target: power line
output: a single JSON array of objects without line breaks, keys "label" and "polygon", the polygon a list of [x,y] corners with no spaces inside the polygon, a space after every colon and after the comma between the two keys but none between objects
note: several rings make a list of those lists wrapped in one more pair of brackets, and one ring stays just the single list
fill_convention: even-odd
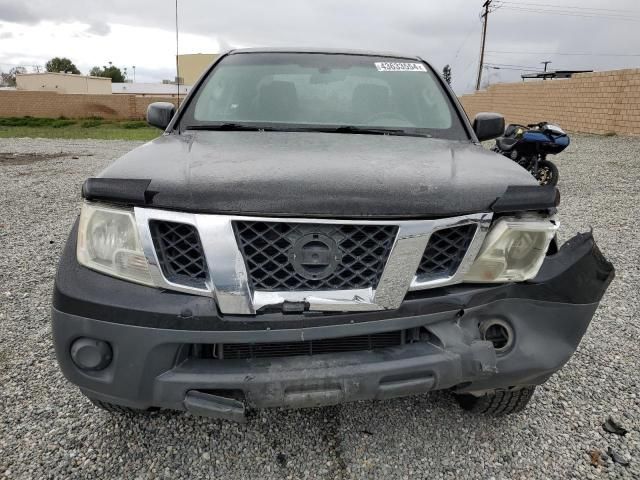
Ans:
[{"label": "power line", "polygon": [[609,19],[629,20],[633,21],[640,20],[640,17],[618,14],[608,14],[597,12],[576,12],[569,10],[538,9],[531,7],[526,7],[504,6],[504,8],[514,11],[519,11],[544,14],[550,14],[562,16],[568,16],[588,18]]},{"label": "power line", "polygon": [[543,69],[537,66],[528,66],[516,64],[505,64],[501,63],[487,62],[486,64],[488,65],[504,67],[514,67],[533,70],[538,69],[536,70],[541,70]]},{"label": "power line", "polygon": [[[566,16],[603,19],[619,20],[637,23],[640,22],[640,16],[629,15],[629,13],[640,14],[640,10],[632,10],[608,8],[560,5],[548,3],[525,2],[504,0],[485,0],[482,6],[483,10],[481,14],[482,24],[482,32],[480,54],[476,84],[476,90],[480,89],[486,54],[490,55],[513,54],[572,56],[607,56],[630,57],[640,57],[640,54],[575,53],[567,52],[526,52],[504,51],[485,51],[488,19],[489,14],[503,8],[511,11],[542,14],[552,14],[558,16]],[[511,70],[523,69],[536,71],[546,71],[547,64],[552,62],[548,61],[545,65],[545,70],[538,67],[534,67],[519,65],[491,63],[486,64],[489,68]],[[456,52],[454,59],[458,57],[472,30],[470,30]],[[472,63],[466,66],[465,71],[470,67]]]},{"label": "power line", "polygon": [[594,11],[584,10],[562,9],[563,8],[556,9],[531,7],[524,5],[505,5],[502,7],[511,10],[519,10],[538,13],[549,13],[561,15],[604,18],[640,18],[637,16],[629,16],[628,14],[599,12]]},{"label": "power line", "polygon": [[544,72],[540,69],[530,69],[522,68],[510,67],[506,67],[494,66],[489,64],[485,64],[484,68],[489,68],[497,70],[520,71],[518,72],[528,71],[535,72],[533,73]]},{"label": "power line", "polygon": [[578,53],[564,52],[542,52],[520,51],[487,51],[486,54],[515,54],[538,55],[548,55],[571,56],[607,56],[630,57],[640,57],[640,53],[636,54],[605,53],[597,52],[599,53],[583,52]]},{"label": "power line", "polygon": [[[471,34],[475,32],[478,24],[474,20],[474,24],[470,26],[466,35],[464,39],[458,48],[451,64],[455,65],[460,53],[470,37],[471,37]],[[464,76],[468,70],[475,62],[473,60],[468,63],[462,72],[462,76]],[[471,85],[469,83],[468,87]]]},{"label": "power line", "polygon": [[477,26],[477,25],[474,21],[474,23],[468,31],[467,34],[457,50],[453,60],[453,62],[455,62],[460,52],[467,41],[475,30]]},{"label": "power line", "polygon": [[566,10],[599,11],[604,11],[626,13],[640,13],[640,11],[636,10],[620,9],[615,9],[595,7],[574,6],[540,3],[519,2],[515,2],[506,0],[499,0],[500,4],[508,5],[529,6],[535,6],[551,8],[557,8]]},{"label": "power line", "polygon": [[520,70],[537,71],[541,72],[544,70],[538,67],[534,67],[517,65],[504,65],[489,63],[485,63],[485,66],[487,66],[498,69],[513,70]]},{"label": "power line", "polygon": [[[485,64],[490,65],[504,67],[521,68],[519,69],[534,70],[543,71],[543,68],[536,66],[531,66],[516,64],[507,64],[491,62],[488,62]],[[545,62],[540,62],[543,63]]]},{"label": "power line", "polygon": [[551,14],[559,16],[566,16],[587,18],[604,19],[619,20],[633,22],[635,23],[640,22],[640,17],[604,14],[595,12],[575,13],[569,10],[536,9],[535,8],[519,7],[505,5],[504,8],[510,11],[543,14]]}]

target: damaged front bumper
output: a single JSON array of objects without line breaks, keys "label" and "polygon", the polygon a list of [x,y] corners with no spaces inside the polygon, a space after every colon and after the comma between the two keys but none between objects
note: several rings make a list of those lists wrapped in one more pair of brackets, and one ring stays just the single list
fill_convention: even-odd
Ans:
[{"label": "damaged front bumper", "polygon": [[[65,376],[91,398],[135,408],[161,407],[242,421],[245,407],[305,407],[368,399],[384,399],[448,388],[467,393],[542,384],[570,358],[580,341],[614,273],[613,266],[600,253],[590,233],[575,236],[555,254],[548,256],[536,279],[528,282],[497,285],[459,285],[409,294],[399,309],[393,311],[322,315],[288,315],[269,313],[248,318],[223,316],[216,311],[213,300],[133,285],[78,267],[70,245],[64,253],[56,283],[53,311],[53,333],[58,360]],[[197,354],[197,345],[241,344],[312,341],[397,331],[415,331],[410,343],[374,350],[278,358],[223,359]],[[99,370],[80,369],[72,358],[73,343],[81,337],[106,342],[110,347],[109,365]],[[503,325],[510,338],[500,345],[486,335],[487,325]]]}]

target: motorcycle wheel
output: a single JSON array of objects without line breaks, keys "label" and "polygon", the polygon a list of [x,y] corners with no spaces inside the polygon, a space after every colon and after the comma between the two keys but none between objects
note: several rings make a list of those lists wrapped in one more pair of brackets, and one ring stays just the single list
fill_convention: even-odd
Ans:
[{"label": "motorcycle wheel", "polygon": [[538,167],[537,174],[533,176],[535,176],[538,181],[540,185],[548,185],[553,186],[557,185],[558,181],[559,173],[557,166],[551,162],[546,160],[540,160],[538,163]]}]

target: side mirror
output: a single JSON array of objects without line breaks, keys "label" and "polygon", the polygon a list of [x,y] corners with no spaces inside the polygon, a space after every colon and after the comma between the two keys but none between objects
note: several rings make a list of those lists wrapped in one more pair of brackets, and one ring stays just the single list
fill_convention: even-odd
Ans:
[{"label": "side mirror", "polygon": [[473,122],[473,128],[479,140],[482,141],[493,139],[502,136],[505,130],[505,119],[501,114],[484,112],[477,114]]},{"label": "side mirror", "polygon": [[154,102],[148,106],[146,115],[147,123],[152,126],[165,130],[169,124],[175,113],[176,109],[173,103],[166,102]]}]

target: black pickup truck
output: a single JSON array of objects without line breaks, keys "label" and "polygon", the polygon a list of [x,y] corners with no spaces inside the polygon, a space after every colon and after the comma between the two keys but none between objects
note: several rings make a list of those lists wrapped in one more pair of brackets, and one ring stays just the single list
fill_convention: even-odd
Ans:
[{"label": "black pickup truck", "polygon": [[165,130],[161,137],[128,153],[82,186],[83,207],[62,255],[55,284],[52,312],[54,342],[61,370],[94,404],[113,412],[136,412],[164,408],[241,421],[249,408],[321,406],[356,400],[386,399],[448,388],[464,408],[478,413],[505,414],[523,410],[536,388],[562,366],[575,351],[615,271],[599,251],[590,233],[576,235],[560,247],[556,241],[558,193],[555,187],[540,187],[526,170],[504,157],[483,149],[479,142],[503,134],[504,118],[494,113],[479,114],[471,125],[453,93],[428,63],[417,57],[353,51],[248,49],[231,51],[217,60],[196,84],[177,112],[170,102],[149,106],[147,122]]}]

